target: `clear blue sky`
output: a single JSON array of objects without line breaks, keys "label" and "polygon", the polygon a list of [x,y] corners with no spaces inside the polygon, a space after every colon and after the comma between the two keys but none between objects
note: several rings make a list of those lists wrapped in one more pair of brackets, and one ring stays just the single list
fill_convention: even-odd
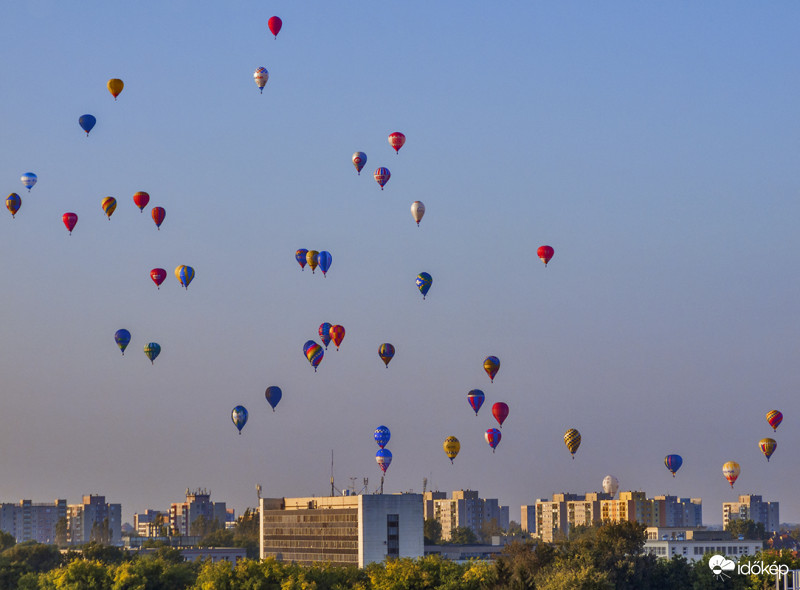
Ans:
[{"label": "clear blue sky", "polygon": [[[1,5],[4,39],[0,183],[24,199],[16,219],[0,214],[3,279],[0,438],[0,502],[70,500],[95,492],[123,505],[123,517],[181,500],[186,487],[205,487],[239,512],[255,503],[256,482],[268,497],[327,494],[333,449],[337,488],[367,476],[372,490],[380,483],[372,431],[383,423],[392,430],[387,491],[438,489],[473,488],[510,506],[515,520],[520,506],[557,492],[598,491],[606,473],[619,477],[621,488],[703,498],[705,523],[721,523],[721,502],[749,492],[780,501],[782,521],[800,521],[796,474],[800,471],[798,327],[798,201],[800,6],[793,2],[402,2],[83,2],[36,0]],[[316,374],[301,352],[325,320],[347,328],[341,351],[329,348]],[[327,278],[302,271],[293,259],[297,248],[329,250],[334,260]],[[495,455],[482,438],[496,400],[512,409]],[[584,441],[573,462],[561,437],[570,426],[580,429]],[[171,273],[180,263],[195,267],[197,277],[186,292]],[[743,473],[732,492],[720,471],[727,460],[739,461]],[[461,439],[462,451],[452,467],[440,447],[448,434]],[[240,403],[251,411],[242,436],[237,436],[229,412]],[[473,387],[486,391],[487,403],[476,419],[465,398]],[[502,367],[493,385],[481,369],[486,355],[500,356]],[[266,386],[280,385],[285,396],[274,414],[263,397]],[[393,342],[398,352],[387,370],[376,354],[381,342]],[[685,463],[674,480],[662,462],[668,453],[682,454]],[[370,174],[377,166],[389,166],[393,176],[382,193]],[[425,302],[413,283],[421,270],[435,277]],[[783,410],[785,421],[774,436],[763,415],[772,408]],[[123,358],[112,339],[123,326],[134,336]],[[770,435],[779,447],[768,465],[756,443]],[[149,340],[161,343],[162,354],[151,367],[141,349]],[[428,211],[418,229],[408,210],[414,200],[424,201]],[[407,144],[396,156],[386,139],[393,130],[406,133]],[[115,103],[105,86],[109,77],[123,78],[126,87]],[[368,154],[366,170],[358,177],[349,159],[356,149]],[[553,245],[556,254],[546,269],[535,255],[540,244]],[[116,213],[107,221],[99,202],[108,194],[119,199]],[[87,139],[76,121],[86,112],[99,120]],[[155,266],[170,272],[159,292],[147,276]],[[271,73],[262,95],[251,75],[261,65]],[[168,211],[160,232],[150,220],[150,205]],[[80,215],[71,237],[60,222],[66,210]],[[285,23],[276,41],[266,28],[272,14]],[[29,194],[18,180],[28,170],[40,176]],[[131,200],[142,189],[152,196],[143,214]]]}]

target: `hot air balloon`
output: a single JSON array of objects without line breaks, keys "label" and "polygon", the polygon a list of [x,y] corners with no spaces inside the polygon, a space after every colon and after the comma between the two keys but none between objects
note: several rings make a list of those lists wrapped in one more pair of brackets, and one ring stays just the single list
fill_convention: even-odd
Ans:
[{"label": "hot air balloon", "polygon": [[613,497],[618,490],[619,486],[619,481],[615,476],[611,475],[607,475],[602,482],[602,486],[604,493],[609,494]]},{"label": "hot air balloon", "polygon": [[778,426],[781,424],[783,417],[782,413],[777,410],[771,410],[766,414],[766,418],[771,427],[773,427],[773,430],[776,431]]},{"label": "hot air balloon", "polygon": [[382,190],[390,178],[391,174],[388,168],[384,167],[380,167],[375,170],[374,175],[375,180],[380,186]]},{"label": "hot air balloon", "polygon": [[546,245],[540,246],[537,251],[537,256],[541,259],[543,263],[547,266],[547,264],[554,255],[554,251],[552,247]]},{"label": "hot air balloon", "polygon": [[296,260],[301,267],[301,272],[305,268],[307,261],[306,257],[308,250],[306,249],[297,249],[295,256]]},{"label": "hot air balloon", "polygon": [[474,411],[476,416],[478,415],[478,412],[485,400],[485,396],[483,391],[478,389],[473,389],[467,393],[468,401],[470,405]]},{"label": "hot air balloon", "polygon": [[124,352],[129,343],[131,339],[131,335],[129,331],[125,329],[120,329],[115,332],[114,339],[121,351],[124,357]]},{"label": "hot air balloon", "polygon": [[77,214],[71,212],[67,212],[62,215],[62,220],[64,224],[68,230],[70,235],[76,224],[78,220]]},{"label": "hot air balloon", "polygon": [[113,78],[107,81],[107,88],[114,98],[116,102],[118,96],[124,88],[124,82],[120,79]]},{"label": "hot air balloon", "polygon": [[272,16],[268,21],[268,26],[270,31],[274,36],[275,40],[277,37],[277,35],[280,31],[282,27],[282,20],[277,16]]},{"label": "hot air balloon", "polygon": [[325,322],[319,326],[318,333],[325,348],[326,349],[331,340],[330,329],[331,331],[332,324]]},{"label": "hot air balloon", "polygon": [[272,408],[274,413],[276,405],[280,402],[282,396],[282,392],[280,387],[274,386],[268,386],[265,392],[265,397],[268,402]]},{"label": "hot air balloon", "polygon": [[36,183],[38,179],[37,175],[31,172],[27,172],[21,176],[21,181],[30,193],[30,190]]},{"label": "hot air balloon", "polygon": [[304,355],[307,354],[308,350],[313,346],[317,343],[316,342],[312,340],[307,340],[303,346],[303,351]]},{"label": "hot air balloon", "polygon": [[681,466],[683,461],[681,456],[676,454],[671,454],[666,456],[664,461],[667,468],[671,472],[674,478],[676,473]]},{"label": "hot air balloon", "polygon": [[21,200],[20,196],[16,193],[10,193],[6,200],[6,206],[12,215],[12,218],[14,218],[16,213],[19,209],[21,205]]},{"label": "hot air balloon", "polygon": [[151,215],[153,220],[156,225],[158,230],[160,230],[160,226],[163,222],[165,218],[165,209],[162,207],[154,207],[151,211]]},{"label": "hot air balloon", "polygon": [[445,453],[450,460],[452,465],[454,460],[458,454],[460,450],[460,441],[454,436],[448,436],[445,440],[443,444],[443,448]]},{"label": "hot air balloon", "polygon": [[195,275],[195,271],[192,267],[185,265],[179,265],[175,270],[175,276],[183,287],[188,290],[188,286],[192,281]]},{"label": "hot air balloon", "polygon": [[376,442],[380,448],[384,448],[387,443],[389,442],[391,435],[389,428],[383,425],[381,425],[375,429],[374,434],[374,438]]},{"label": "hot air balloon", "polygon": [[574,454],[578,449],[580,445],[581,441],[581,436],[579,432],[575,429],[568,429],[564,436],[564,440],[566,445],[574,461]]},{"label": "hot air balloon", "polygon": [[359,177],[361,171],[365,165],[367,161],[367,155],[363,152],[358,151],[353,154],[352,159],[353,164],[357,170]]},{"label": "hot air balloon", "polygon": [[385,364],[387,369],[389,364],[395,354],[395,349],[393,345],[389,343],[384,343],[379,346],[379,355]]},{"label": "hot air balloon", "polygon": [[425,212],[425,205],[420,201],[416,201],[412,203],[410,210],[417,225],[418,226]]},{"label": "hot air balloon", "polygon": [[305,351],[306,357],[316,373],[318,366],[322,360],[324,356],[324,352],[322,346],[313,341],[313,344]]},{"label": "hot air balloon", "polygon": [[234,424],[238,430],[240,436],[242,430],[247,422],[248,416],[248,412],[246,408],[242,405],[238,405],[233,408],[231,416]]},{"label": "hot air balloon", "polygon": [[318,264],[323,274],[326,278],[326,274],[329,269],[332,262],[332,258],[331,254],[327,251],[321,251],[318,255]]},{"label": "hot air balloon", "polygon": [[498,422],[501,428],[503,424],[509,413],[509,409],[507,404],[503,402],[496,402],[492,407],[492,413],[495,418]]},{"label": "hot air balloon", "polygon": [[734,484],[738,477],[740,473],[740,468],[739,464],[733,461],[729,461],[724,464],[722,468],[723,474],[730,484],[731,488],[733,488]]},{"label": "hot air balloon", "polygon": [[167,275],[167,270],[160,268],[155,268],[150,271],[150,276],[153,281],[157,286],[160,291],[160,284],[162,284],[165,279]]},{"label": "hot air balloon", "polygon": [[417,275],[415,282],[424,299],[425,299],[428,292],[432,284],[432,278],[430,274],[426,272],[422,272]]},{"label": "hot air balloon", "polygon": [[333,325],[329,330],[329,334],[330,338],[334,343],[338,352],[339,347],[342,342],[345,335],[345,328],[340,325]]},{"label": "hot air balloon", "polygon": [[759,441],[759,447],[762,453],[764,454],[768,462],[777,447],[777,443],[774,439],[770,438],[764,438]]},{"label": "hot air balloon", "polygon": [[263,94],[263,90],[269,78],[269,73],[266,68],[260,67],[255,70],[254,74],[254,78],[255,82],[259,88],[261,93]]},{"label": "hot air balloon", "polygon": [[103,210],[109,220],[116,208],[117,202],[115,198],[110,196],[108,196],[102,199],[101,204]]},{"label": "hot air balloon", "polygon": [[314,274],[315,270],[319,263],[318,258],[319,252],[315,250],[308,250],[306,256],[306,260],[309,266],[312,270],[312,274]]},{"label": "hot air balloon", "polygon": [[148,359],[151,360],[151,364],[153,364],[155,359],[157,358],[161,351],[161,348],[159,344],[154,342],[150,342],[144,346],[144,352]]},{"label": "hot air balloon", "polygon": [[498,357],[494,356],[487,356],[483,364],[485,372],[486,372],[490,378],[491,383],[492,382],[498,371],[500,367],[500,361]]},{"label": "hot air balloon", "polygon": [[404,134],[400,132],[393,132],[388,136],[388,140],[391,146],[395,149],[396,153],[399,153],[399,149],[402,148],[406,140],[406,138]]},{"label": "hot air balloon", "polygon": [[150,198],[149,193],[142,191],[138,191],[133,196],[133,200],[135,204],[140,210],[140,213],[146,207],[149,202]]},{"label": "hot air balloon", "polygon": [[89,114],[84,114],[79,119],[79,124],[82,129],[86,132],[88,138],[89,133],[96,124],[96,119],[93,115]]},{"label": "hot air balloon", "polygon": [[392,461],[392,453],[388,449],[382,448],[377,451],[376,456],[376,461],[384,474],[385,474],[390,465]]},{"label": "hot air balloon", "polygon": [[493,454],[502,437],[500,430],[495,428],[489,428],[485,433],[485,438],[487,442],[493,450]]}]

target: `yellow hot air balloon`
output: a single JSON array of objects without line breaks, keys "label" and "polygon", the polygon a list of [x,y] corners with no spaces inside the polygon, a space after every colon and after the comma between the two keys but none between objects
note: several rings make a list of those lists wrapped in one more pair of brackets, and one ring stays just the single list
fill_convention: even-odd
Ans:
[{"label": "yellow hot air balloon", "polygon": [[107,86],[109,91],[114,97],[116,102],[117,97],[121,92],[123,90],[124,84],[122,80],[117,78],[113,78],[108,81]]},{"label": "yellow hot air balloon", "polygon": [[777,447],[777,443],[774,439],[770,438],[764,438],[759,441],[759,447],[762,453],[764,454],[768,461],[776,449]]},{"label": "yellow hot air balloon", "polygon": [[104,212],[107,216],[109,220],[116,208],[117,202],[114,197],[109,196],[102,199],[101,204],[102,208]]},{"label": "yellow hot air balloon", "polygon": [[730,484],[731,488],[732,488],[740,473],[740,468],[739,464],[733,461],[729,461],[724,464],[722,469],[724,477],[727,479]]},{"label": "yellow hot air balloon", "polygon": [[578,449],[580,445],[581,441],[581,436],[578,430],[571,428],[565,433],[564,438],[565,443],[574,461],[574,454]]},{"label": "yellow hot air balloon", "polygon": [[306,260],[310,268],[312,268],[312,275],[318,265],[318,260],[319,252],[315,250],[309,250],[306,255]]},{"label": "yellow hot air balloon", "polygon": [[452,464],[460,449],[460,442],[456,437],[452,436],[448,436],[445,440],[443,444],[443,449],[447,456],[450,460]]}]

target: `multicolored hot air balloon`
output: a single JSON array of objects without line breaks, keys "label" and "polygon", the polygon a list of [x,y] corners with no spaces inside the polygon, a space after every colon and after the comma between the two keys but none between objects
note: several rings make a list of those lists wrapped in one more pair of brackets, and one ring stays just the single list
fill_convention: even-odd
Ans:
[{"label": "multicolored hot air balloon", "polygon": [[734,484],[738,477],[740,473],[740,468],[739,464],[733,461],[729,461],[724,464],[722,468],[723,474],[730,484],[731,488],[733,488]]},{"label": "multicolored hot air balloon", "polygon": [[153,220],[156,225],[158,230],[160,230],[160,227],[163,222],[165,218],[165,209],[162,207],[154,207],[151,211],[151,215]]},{"label": "multicolored hot air balloon", "polygon": [[391,174],[388,168],[384,167],[380,167],[375,170],[374,175],[375,180],[380,186],[382,191],[390,178]]},{"label": "multicolored hot air balloon", "polygon": [[761,451],[766,457],[768,462],[777,447],[777,443],[774,439],[770,438],[764,438],[759,441],[759,447]]},{"label": "multicolored hot air balloon", "polygon": [[35,185],[38,179],[37,175],[31,172],[27,172],[21,176],[21,182],[27,189],[30,193],[31,188]]},{"label": "multicolored hot air balloon", "polygon": [[78,220],[77,214],[71,212],[67,212],[62,215],[62,220],[64,224],[68,230],[70,235],[76,224]]},{"label": "multicolored hot air balloon", "polygon": [[344,327],[340,325],[333,325],[329,330],[329,337],[334,343],[338,351],[346,332]]},{"label": "multicolored hot air balloon", "polygon": [[361,171],[365,165],[367,161],[367,155],[363,152],[358,151],[353,154],[352,158],[352,162],[355,167],[360,177],[360,171]]},{"label": "multicolored hot air balloon", "polygon": [[400,132],[393,132],[388,136],[388,140],[393,149],[399,154],[399,149],[402,148],[406,140],[406,138],[404,134]]},{"label": "multicolored hot air balloon", "polygon": [[330,267],[332,262],[332,258],[331,254],[327,251],[320,251],[317,258],[319,267],[323,273],[323,276],[326,277],[326,274]]},{"label": "multicolored hot air balloon", "polygon": [[488,356],[484,361],[483,366],[485,371],[490,378],[491,383],[492,382],[498,371],[500,367],[500,361],[498,357],[494,356]]},{"label": "multicolored hot air balloon", "polygon": [[312,270],[312,274],[314,274],[319,262],[318,259],[319,252],[315,250],[308,250],[306,254],[306,260],[309,266]]},{"label": "multicolored hot air balloon", "polygon": [[474,411],[477,418],[479,410],[483,404],[485,400],[485,396],[483,391],[478,389],[474,389],[469,391],[467,395],[468,399],[470,405]]},{"label": "multicolored hot air balloon", "polygon": [[298,249],[295,254],[296,260],[301,267],[301,272],[305,268],[307,261],[306,257],[309,250],[305,249]]},{"label": "multicolored hot air balloon", "polygon": [[231,416],[234,424],[238,430],[240,435],[248,419],[248,412],[246,408],[242,405],[238,405],[233,408]]},{"label": "multicolored hot air balloon", "polygon": [[102,199],[101,204],[103,210],[109,220],[111,216],[114,212],[117,206],[117,202],[115,198],[110,196],[108,196]]},{"label": "multicolored hot air balloon", "polygon": [[485,431],[485,439],[491,447],[494,452],[501,439],[502,435],[499,429],[491,428]]},{"label": "multicolored hot air balloon", "polygon": [[148,359],[151,360],[151,364],[154,364],[154,360],[158,357],[161,351],[161,347],[158,343],[150,342],[144,346],[144,352]]},{"label": "multicolored hot air balloon", "polygon": [[374,434],[374,438],[376,442],[380,448],[384,448],[387,443],[389,442],[391,435],[389,428],[383,425],[381,425],[375,429]]},{"label": "multicolored hot air balloon", "polygon": [[178,280],[183,287],[188,290],[188,286],[192,281],[195,275],[195,271],[192,267],[185,265],[179,265],[175,270],[175,275]]},{"label": "multicolored hot air balloon", "polygon": [[131,335],[129,331],[125,329],[120,329],[115,332],[114,339],[121,351],[124,357],[124,352],[129,343],[131,339]]},{"label": "multicolored hot air balloon", "polygon": [[271,16],[268,21],[268,26],[270,31],[274,36],[275,40],[277,37],[277,35],[280,31],[282,27],[282,20],[277,16]]},{"label": "multicolored hot air balloon", "polygon": [[547,245],[543,245],[538,248],[537,252],[537,256],[541,259],[543,263],[547,266],[547,264],[553,256],[554,252],[553,248]]},{"label": "multicolored hot air balloon", "polygon": [[420,222],[424,215],[426,209],[424,204],[420,201],[416,201],[412,203],[412,204],[410,209],[413,217],[418,227]]},{"label": "multicolored hot air balloon", "polygon": [[160,291],[160,284],[162,284],[165,279],[167,275],[167,270],[160,268],[155,268],[150,271],[150,276],[153,281],[157,286]]},{"label": "multicolored hot air balloon", "polygon": [[20,196],[16,193],[10,193],[6,200],[6,206],[9,211],[12,215],[12,218],[14,218],[16,213],[19,209],[21,205],[21,200]]},{"label": "multicolored hot air balloon", "polygon": [[384,474],[385,474],[390,465],[392,461],[392,453],[387,449],[381,447],[376,454],[376,461]]},{"label": "multicolored hot air balloon", "polygon": [[133,200],[135,204],[140,210],[140,213],[146,207],[149,202],[150,198],[149,193],[142,191],[137,191],[133,196]]},{"label": "multicolored hot air balloon", "polygon": [[274,413],[277,405],[280,401],[282,397],[282,391],[280,387],[274,386],[268,386],[265,392],[265,398],[272,408]]},{"label": "multicolored hot air balloon", "polygon": [[107,88],[114,98],[115,101],[124,88],[124,83],[121,79],[113,78],[108,80],[107,84]]},{"label": "multicolored hot air balloon", "polygon": [[261,93],[263,94],[263,90],[269,78],[269,73],[267,69],[263,67],[260,67],[255,70],[254,75],[254,80],[259,88]]},{"label": "multicolored hot air balloon", "polygon": [[[306,357],[316,373],[318,367],[324,356],[324,352],[322,346],[311,340],[311,345],[307,349],[304,347]],[[306,344],[308,345],[308,341]]]},{"label": "multicolored hot air balloon", "polygon": [[492,407],[492,413],[494,417],[502,428],[503,423],[507,417],[509,413],[509,408],[507,404],[503,402],[496,402]]},{"label": "multicolored hot air balloon", "polygon": [[672,474],[673,478],[675,475],[678,470],[682,465],[682,456],[675,454],[671,454],[666,456],[664,461],[667,468]]},{"label": "multicolored hot air balloon", "polygon": [[426,296],[432,285],[432,276],[426,272],[422,272],[417,275],[415,282],[424,299],[426,298]]},{"label": "multicolored hot air balloon", "polygon": [[86,132],[87,137],[92,129],[96,123],[96,119],[93,115],[89,114],[83,114],[79,119],[79,124],[82,129]]},{"label": "multicolored hot air balloon", "polygon": [[773,430],[776,431],[778,426],[781,424],[783,417],[782,413],[777,410],[771,410],[766,414],[766,418],[770,426],[773,427]]},{"label": "multicolored hot air balloon", "polygon": [[581,436],[578,430],[571,428],[565,433],[564,438],[565,443],[574,461],[574,456],[580,445],[581,441]]},{"label": "multicolored hot air balloon", "polygon": [[387,369],[389,363],[395,355],[395,349],[393,345],[389,343],[384,343],[379,346],[379,356],[383,361]]},{"label": "multicolored hot air balloon", "polygon": [[309,348],[316,344],[314,340],[307,340],[303,346],[303,351],[304,355],[308,352]]},{"label": "multicolored hot air balloon", "polygon": [[325,322],[319,326],[318,333],[325,348],[326,349],[331,340],[330,331],[332,327],[332,324]]},{"label": "multicolored hot air balloon", "polygon": [[458,454],[460,450],[460,441],[454,436],[448,436],[444,441],[443,445],[443,449],[446,455],[450,460],[452,465],[454,460]]}]

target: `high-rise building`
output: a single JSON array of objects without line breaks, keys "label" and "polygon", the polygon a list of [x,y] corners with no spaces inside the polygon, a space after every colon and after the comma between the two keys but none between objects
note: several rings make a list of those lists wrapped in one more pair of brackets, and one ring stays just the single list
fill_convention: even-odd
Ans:
[{"label": "high-rise building", "polygon": [[6,503],[0,504],[0,529],[14,536],[17,543],[32,541],[48,544],[58,543],[57,534],[58,523],[63,519],[62,525],[66,528],[67,502],[64,498],[50,503],[34,503],[30,500],[21,500],[18,504]]},{"label": "high-rise building", "polygon": [[765,531],[772,532],[779,530],[779,502],[776,501],[768,502],[763,501],[761,495],[740,495],[737,502],[723,502],[723,527],[727,529],[729,522],[736,520],[744,520],[748,519],[764,525]]},{"label": "high-rise building", "polygon": [[424,512],[424,519],[434,518],[434,500],[444,499],[448,498],[446,492],[435,491],[423,492]]},{"label": "high-rise building", "polygon": [[481,499],[477,490],[456,490],[451,493],[451,499],[441,498],[431,499],[433,506],[433,517],[442,525],[442,541],[450,540],[456,528],[463,527],[471,529],[475,534],[479,534],[484,524],[494,519],[502,529],[508,529],[508,507],[499,505],[498,499]]},{"label": "high-rise building", "polygon": [[149,538],[167,536],[169,532],[169,512],[158,510],[148,509],[143,513],[134,513],[134,529],[139,537],[147,537]]},{"label": "high-rise building", "polygon": [[67,505],[67,542],[74,545],[84,544],[93,541],[106,544],[117,545],[121,544],[121,504],[107,504],[103,495],[84,495],[81,504]]},{"label": "high-rise building", "polygon": [[192,492],[187,487],[185,502],[171,504],[169,512],[169,522],[171,533],[175,535],[189,536],[195,534],[193,526],[198,518],[202,517],[208,526],[214,521],[219,522],[219,528],[224,528],[227,518],[227,511],[225,502],[212,502],[208,491],[204,489],[198,489]]}]

